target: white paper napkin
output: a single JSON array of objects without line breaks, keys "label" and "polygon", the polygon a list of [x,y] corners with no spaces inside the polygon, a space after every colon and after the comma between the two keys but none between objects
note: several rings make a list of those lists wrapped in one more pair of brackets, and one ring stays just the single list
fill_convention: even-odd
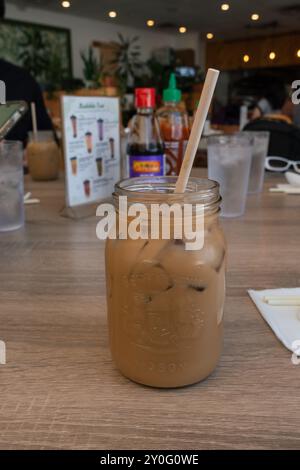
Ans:
[{"label": "white paper napkin", "polygon": [[248,293],[265,320],[285,347],[294,353],[293,343],[300,340],[300,307],[286,306],[272,306],[264,302],[264,297],[270,295],[277,295],[275,296],[285,295],[300,296],[300,288],[284,288],[282,289],[263,290],[259,291],[249,290]]}]

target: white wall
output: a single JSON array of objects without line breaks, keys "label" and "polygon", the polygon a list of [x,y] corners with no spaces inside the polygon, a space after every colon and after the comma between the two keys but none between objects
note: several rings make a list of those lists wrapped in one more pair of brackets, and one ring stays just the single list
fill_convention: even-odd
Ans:
[{"label": "white wall", "polygon": [[154,48],[169,46],[177,49],[190,48],[195,49],[197,62],[201,64],[202,58],[199,57],[201,49],[198,34],[196,33],[178,34],[168,34],[159,32],[152,30],[139,29],[101,21],[84,18],[68,14],[43,10],[35,8],[19,8],[10,2],[7,1],[6,18],[11,19],[27,21],[67,28],[71,29],[71,34],[73,61],[73,68],[74,76],[78,77],[82,77],[82,64],[80,56],[80,51],[85,49],[94,41],[100,41],[107,42],[117,40],[117,33],[120,32],[127,36],[139,35],[143,59],[146,59]]}]

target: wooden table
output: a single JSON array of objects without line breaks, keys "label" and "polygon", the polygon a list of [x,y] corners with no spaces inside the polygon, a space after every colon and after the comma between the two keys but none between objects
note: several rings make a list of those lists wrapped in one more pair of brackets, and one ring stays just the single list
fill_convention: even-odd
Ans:
[{"label": "wooden table", "polygon": [[[248,296],[247,289],[300,286],[300,197],[269,193],[266,189],[263,195],[250,196],[246,216],[223,221],[229,245],[229,263],[224,352],[219,367],[209,379],[195,386],[177,390],[157,390],[136,385],[120,375],[112,363],[108,346],[105,298],[104,243],[97,240],[95,234],[96,218],[75,221],[58,216],[64,200],[63,182],[45,183],[28,183],[26,187],[42,200],[40,206],[27,207],[27,224],[23,231],[0,235],[0,338],[7,344],[7,364],[0,366],[0,449],[233,449],[300,448],[300,368],[291,364],[291,353],[282,346],[260,315]],[[266,186],[282,181],[282,177],[269,177]]]}]

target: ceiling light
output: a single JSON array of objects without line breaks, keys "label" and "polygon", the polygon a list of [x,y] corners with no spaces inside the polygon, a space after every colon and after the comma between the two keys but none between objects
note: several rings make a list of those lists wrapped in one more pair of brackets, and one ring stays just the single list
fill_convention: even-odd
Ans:
[{"label": "ceiling light", "polygon": [[117,12],[115,11],[110,11],[108,14],[109,17],[112,18],[116,18],[117,16]]},{"label": "ceiling light", "polygon": [[187,32],[187,28],[185,26],[181,26],[180,28],[179,26],[179,31],[182,35],[183,34]]},{"label": "ceiling light", "polygon": [[62,1],[61,5],[63,6],[61,7],[68,8],[72,5],[71,4],[70,1]]},{"label": "ceiling light", "polygon": [[259,14],[255,13],[254,12],[251,16],[251,20],[256,21],[258,21],[260,17]]},{"label": "ceiling light", "polygon": [[214,38],[214,34],[212,33],[207,33],[206,38],[210,40]]},{"label": "ceiling light", "polygon": [[250,56],[247,54],[246,53],[243,57],[243,59],[244,63],[248,63],[250,60]]},{"label": "ceiling light", "polygon": [[228,11],[230,9],[230,5],[226,3],[225,3],[221,5],[221,10],[224,11]]},{"label": "ceiling light", "polygon": [[300,50],[299,48],[296,54],[299,59],[300,57]]},{"label": "ceiling light", "polygon": [[272,51],[271,53],[270,51],[269,58],[270,60],[274,60],[276,57],[276,53]]},{"label": "ceiling light", "polygon": [[155,25],[155,21],[151,19],[147,20],[147,26],[149,27],[153,27]]}]

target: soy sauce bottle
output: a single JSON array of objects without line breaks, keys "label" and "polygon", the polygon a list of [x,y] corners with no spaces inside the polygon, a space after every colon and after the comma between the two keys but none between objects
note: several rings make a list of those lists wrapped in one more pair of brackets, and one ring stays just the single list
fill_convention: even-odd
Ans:
[{"label": "soy sauce bottle", "polygon": [[155,102],[155,88],[137,88],[135,91],[135,102],[137,110],[137,114],[132,118],[131,129],[128,141],[127,150],[127,175],[129,178],[143,176],[165,176],[165,155],[164,146],[161,135],[159,124],[154,114]]}]

